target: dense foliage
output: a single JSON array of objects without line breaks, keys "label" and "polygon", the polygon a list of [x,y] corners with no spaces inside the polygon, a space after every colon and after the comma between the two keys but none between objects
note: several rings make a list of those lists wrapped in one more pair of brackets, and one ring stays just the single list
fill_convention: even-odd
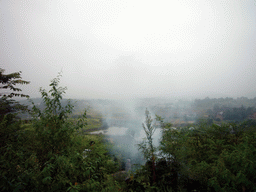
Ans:
[{"label": "dense foliage", "polygon": [[[188,127],[174,128],[171,123],[165,123],[160,116],[155,116],[163,132],[160,148],[153,145],[153,135],[156,127],[147,109],[145,114],[146,120],[142,126],[148,138],[137,147],[143,152],[146,163],[133,172],[128,174],[123,171],[119,171],[125,159],[117,154],[115,159],[110,157],[107,150],[112,146],[102,136],[84,135],[81,129],[87,125],[86,111],[78,119],[71,118],[74,106],[70,101],[63,103],[62,97],[66,89],[59,87],[60,75],[51,81],[49,93],[45,89],[40,89],[45,108],[38,108],[34,105],[32,112],[33,120],[31,124],[26,124],[16,118],[16,112],[20,110],[19,103],[4,95],[1,98],[0,141],[0,191],[7,191],[138,191],[238,191],[256,191],[256,121],[248,120],[241,123],[224,123],[219,125],[203,121],[199,124]],[[9,77],[21,77],[19,76],[3,76],[1,71],[1,78],[7,82]],[[241,107],[240,111],[245,112],[245,108]]]},{"label": "dense foliage", "polygon": [[156,116],[160,122],[163,130],[163,134],[160,149],[162,156],[158,156],[156,160],[155,167],[156,182],[152,183],[152,174],[153,172],[152,161],[149,160],[144,166],[137,170],[128,184],[129,191],[224,191],[256,191],[256,121],[249,120],[239,124],[223,124],[221,125],[202,123],[194,127],[175,128],[169,123],[164,123],[160,116]]},{"label": "dense foliage", "polygon": [[191,128],[175,129],[177,130],[171,129],[166,130],[163,136],[162,145],[161,149],[166,153],[171,154],[176,162],[178,162],[180,167],[179,174],[179,184],[182,189],[195,189],[201,191],[252,191],[256,189],[256,141],[255,143],[256,135],[255,122],[251,121],[246,122],[241,124],[222,124],[221,126],[213,124],[214,125],[200,124],[199,126]]},{"label": "dense foliage", "polygon": [[18,85],[29,84],[29,81],[26,81],[22,80],[21,76],[21,72],[17,72],[9,74],[3,74],[5,70],[1,68],[0,69],[0,85],[1,83],[0,90],[0,97],[1,95],[0,102],[0,119],[1,121],[5,118],[6,123],[11,123],[11,122],[16,116],[17,112],[23,111],[27,110],[26,106],[20,104],[12,98],[15,97],[25,97],[29,98],[29,96],[24,94],[18,93],[22,91],[20,88],[16,87],[17,83]]},{"label": "dense foliage", "polygon": [[16,87],[15,88],[16,84],[29,84],[29,81],[26,81],[22,80],[21,76],[21,72],[22,71],[9,74],[3,74],[5,70],[1,68],[0,69],[0,82],[1,86],[0,89],[6,90],[8,89],[11,91],[7,93],[0,93],[0,96],[3,96],[11,98],[11,97],[16,96],[24,97],[28,97],[28,95],[20,94],[22,93],[16,93],[22,91],[20,88]]},{"label": "dense foliage", "polygon": [[[7,124],[5,118],[1,122],[0,126],[1,130],[1,137],[4,137],[6,142],[1,144],[1,157],[0,172],[1,178],[0,189],[3,191],[68,191],[104,191],[117,190],[118,186],[114,182],[113,178],[111,174],[114,169],[115,172],[115,166],[109,157],[104,154],[107,152],[102,143],[100,137],[94,139],[94,146],[90,145],[92,137],[83,136],[79,134],[78,130],[86,124],[86,112],[75,124],[67,120],[69,114],[71,114],[73,106],[70,102],[65,106],[61,105],[62,94],[65,93],[65,88],[58,87],[59,80],[59,76],[50,83],[51,88],[48,94],[45,90],[40,89],[41,94],[46,107],[42,112],[34,106],[33,111],[34,120],[31,127],[21,126],[21,122]],[[83,154],[83,150],[87,148],[87,155]],[[14,128],[18,131],[13,132]]]}]

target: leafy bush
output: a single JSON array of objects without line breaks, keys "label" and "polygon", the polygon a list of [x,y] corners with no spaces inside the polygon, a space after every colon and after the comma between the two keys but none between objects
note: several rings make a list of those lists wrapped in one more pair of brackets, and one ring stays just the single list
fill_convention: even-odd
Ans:
[{"label": "leafy bush", "polygon": [[[1,180],[0,187],[2,191],[20,191],[18,190],[32,191],[117,191],[118,185],[110,175],[112,170],[108,169],[114,166],[114,162],[106,155],[106,150],[101,143],[103,138],[98,138],[97,142],[94,147],[89,144],[92,138],[82,135],[77,131],[86,124],[86,111],[80,119],[74,123],[67,119],[72,112],[73,106],[69,100],[66,106],[61,105],[62,96],[66,88],[58,87],[60,75],[50,83],[51,88],[48,94],[44,89],[40,89],[44,103],[46,107],[41,111],[33,105],[33,118],[32,128],[26,129],[17,124],[10,124],[16,128],[20,128],[16,135],[16,139],[6,138],[9,142],[1,151],[3,155],[1,157]],[[83,151],[87,148],[91,151],[85,159],[83,156]],[[3,121],[0,126],[4,126],[6,129],[5,121]]]},{"label": "leafy bush", "polygon": [[[164,152],[173,156],[177,162],[181,165],[179,185],[182,185],[182,188],[187,189],[205,191],[251,191],[256,189],[255,162],[256,164],[256,144],[255,140],[256,138],[255,126],[253,131],[250,123],[250,129],[245,129],[242,127],[248,123],[243,123],[239,125],[233,124],[222,124],[221,126],[215,125],[210,126],[206,124],[202,124],[192,130],[186,129],[179,129],[176,131],[170,130],[166,130],[163,136],[161,148]],[[187,182],[183,183],[180,181],[187,178]]]}]

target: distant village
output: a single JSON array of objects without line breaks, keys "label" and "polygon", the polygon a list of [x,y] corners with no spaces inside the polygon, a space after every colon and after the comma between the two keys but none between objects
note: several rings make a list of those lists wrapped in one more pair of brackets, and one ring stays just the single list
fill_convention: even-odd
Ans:
[{"label": "distant village", "polygon": [[[100,117],[105,127],[114,126],[124,126],[128,127],[136,124],[140,125],[144,119],[144,113],[146,108],[150,111],[153,118],[156,114],[164,118],[164,122],[170,122],[175,127],[187,126],[204,120],[210,124],[215,123],[236,121],[237,122],[252,119],[256,119],[256,98],[250,99],[243,97],[235,99],[231,98],[215,98],[211,99],[207,97],[206,99],[186,100],[177,100],[153,98],[148,98],[136,100],[122,101],[109,100],[105,99],[77,100],[72,101],[74,105],[74,110],[73,117],[75,118],[79,116],[83,110],[87,109],[87,118],[93,118]],[[41,109],[44,108],[42,100],[38,98],[39,99],[32,99],[36,106]],[[31,119],[30,114],[24,114],[20,117],[23,119]],[[27,104],[31,110],[32,104],[25,100],[20,103]],[[63,105],[67,104],[68,100],[64,98]]]}]

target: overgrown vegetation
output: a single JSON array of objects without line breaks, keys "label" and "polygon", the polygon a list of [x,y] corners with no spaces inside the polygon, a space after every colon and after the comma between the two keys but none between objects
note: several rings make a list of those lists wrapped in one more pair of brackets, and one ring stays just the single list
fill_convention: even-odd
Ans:
[{"label": "overgrown vegetation", "polygon": [[179,165],[179,173],[178,184],[181,189],[186,189],[202,191],[252,191],[256,189],[255,164],[256,147],[255,138],[256,134],[255,127],[252,122],[242,123],[244,124],[222,124],[221,126],[213,124],[214,125],[201,124],[196,127],[188,129],[179,129],[175,130],[171,129],[166,130],[163,136],[161,148],[165,153],[172,155],[174,159]]},{"label": "overgrown vegetation", "polygon": [[[256,126],[256,122],[252,120],[247,121],[240,124],[225,124],[219,125],[202,123],[194,127],[173,128],[170,123],[165,123],[161,117],[157,116],[157,120],[160,121],[163,131],[162,141],[159,149],[163,157],[156,160],[155,167],[152,166],[152,161],[149,161],[137,171],[131,180],[128,185],[129,190],[134,191],[224,191],[255,191],[256,189]],[[152,174],[154,167],[156,178],[156,182],[152,182]]]},{"label": "overgrown vegetation", "polygon": [[151,184],[154,184],[156,181],[156,170],[155,166],[156,154],[155,156],[156,149],[154,145],[153,144],[153,135],[155,131],[156,128],[154,124],[153,125],[153,120],[148,110],[146,109],[145,113],[145,117],[146,117],[145,123],[142,124],[142,126],[146,134],[146,140],[145,140],[140,144],[139,145],[139,149],[142,151],[145,158],[148,162],[148,166],[151,166],[152,174],[150,174],[151,180]]},{"label": "overgrown vegetation", "polygon": [[[128,177],[120,178],[113,177],[120,169],[125,160],[120,157],[117,161],[109,156],[107,150],[112,144],[104,142],[103,135],[84,135],[80,130],[88,124],[86,112],[75,120],[70,117],[75,106],[69,101],[64,104],[60,102],[66,89],[59,87],[60,75],[51,81],[49,93],[45,89],[40,90],[45,107],[41,110],[34,105],[31,112],[33,116],[33,122],[25,124],[15,117],[18,111],[26,110],[26,107],[18,107],[19,103],[10,99],[14,96],[2,95],[1,102],[0,137],[0,148],[1,152],[0,163],[0,191],[7,191],[138,191],[244,191],[256,191],[256,121],[248,120],[241,123],[227,123],[219,125],[203,121],[199,124],[188,127],[174,128],[171,123],[166,122],[159,116],[155,116],[163,132],[160,148],[153,145],[153,134],[157,127],[147,109],[145,113],[146,120],[142,127],[146,134],[146,140],[137,147],[143,152],[146,163],[140,167]],[[0,79],[6,79],[0,83],[7,82],[6,78],[20,78],[20,75],[2,75],[2,69]],[[22,81],[9,81],[10,84]]]},{"label": "overgrown vegetation", "polygon": [[[65,106],[61,105],[62,96],[65,92],[65,88],[58,87],[60,78],[59,76],[50,83],[51,88],[48,94],[44,89],[40,89],[41,94],[46,107],[42,112],[35,105],[33,108],[33,119],[32,128],[25,130],[21,128],[20,122],[7,123],[6,114],[0,124],[1,132],[1,136],[5,138],[5,142],[1,144],[1,166],[0,170],[1,176],[1,180],[0,187],[2,191],[18,191],[22,190],[29,191],[104,191],[117,190],[118,188],[111,176],[113,172],[115,165],[108,156],[104,155],[107,152],[102,143],[102,138],[98,137],[93,147],[89,144],[92,138],[77,134],[76,130],[82,127],[86,124],[86,112],[75,125],[66,119],[72,111],[73,106],[70,102]],[[89,152],[84,156],[82,151],[87,148]]]}]

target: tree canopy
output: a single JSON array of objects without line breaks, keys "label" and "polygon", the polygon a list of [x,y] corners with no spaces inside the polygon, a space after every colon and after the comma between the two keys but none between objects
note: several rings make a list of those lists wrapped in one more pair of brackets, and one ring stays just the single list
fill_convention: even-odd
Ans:
[{"label": "tree canopy", "polygon": [[[12,98],[15,97],[24,97],[29,98],[29,95],[27,95],[20,93],[19,92],[23,91],[19,88],[15,86],[18,84],[28,84],[31,82],[23,80],[22,81],[21,75],[21,71],[13,73],[7,74],[3,74],[5,70],[1,68],[0,69],[0,98],[0,120],[2,120],[3,119],[5,115],[9,115],[8,119],[12,120],[14,116],[10,114],[12,114],[18,111],[23,111],[27,109],[26,107],[20,104]],[[4,92],[4,90],[9,90],[9,92]]]},{"label": "tree canopy", "polygon": [[20,92],[23,91],[19,88],[15,87],[17,83],[18,84],[28,84],[31,82],[23,80],[22,81],[21,74],[22,73],[21,71],[8,74],[3,74],[5,70],[1,68],[0,69],[0,82],[2,85],[3,86],[0,86],[1,91],[3,89],[8,89],[12,91],[12,92],[7,94],[5,93],[1,93],[2,91],[0,92],[0,96],[2,96],[12,98],[14,96],[28,97],[30,96],[18,93],[16,92]]}]

